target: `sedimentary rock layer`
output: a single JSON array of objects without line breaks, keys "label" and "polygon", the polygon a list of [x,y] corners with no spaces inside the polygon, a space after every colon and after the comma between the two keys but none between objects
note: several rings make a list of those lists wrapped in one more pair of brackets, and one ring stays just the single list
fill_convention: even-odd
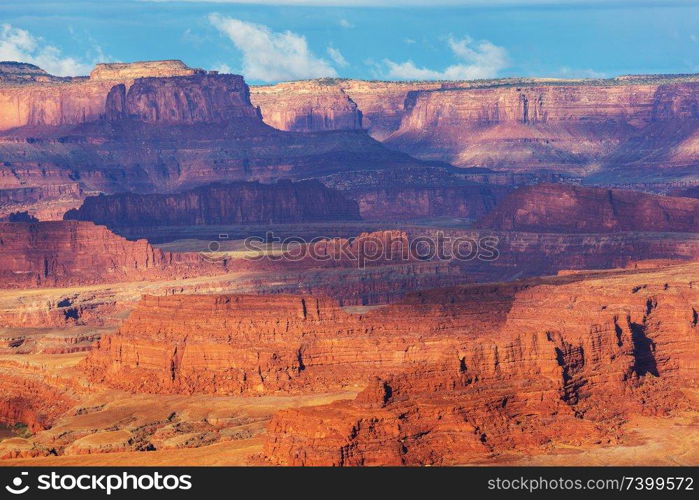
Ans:
[{"label": "sedimentary rock layer", "polygon": [[208,272],[223,272],[224,263],[214,265],[207,263],[197,254],[174,254],[155,249],[145,240],[129,241],[111,232],[105,227],[86,222],[70,221],[29,223],[0,223],[0,281],[2,288],[22,288],[60,286],[64,287],[82,284],[105,283],[159,277],[176,277]]},{"label": "sedimentary rock layer", "polygon": [[[445,337],[439,332],[445,326],[428,323],[425,317],[440,316],[442,306],[435,303],[422,306],[413,304],[392,309],[388,317],[379,309],[365,316],[345,312],[334,301],[308,296],[279,295],[273,296],[193,295],[174,297],[145,297],[116,334],[104,337],[85,363],[85,369],[97,379],[118,387],[149,392],[205,392],[237,394],[324,391],[363,383],[367,377],[381,370],[398,370],[407,365],[424,362],[446,353],[458,336]],[[471,312],[464,315],[455,310],[449,313],[448,323],[454,327],[465,324],[474,328],[487,328],[499,314],[496,308],[488,309],[488,291],[480,295],[482,314]],[[418,321],[425,326],[416,328]]]},{"label": "sedimentary rock layer", "polygon": [[562,184],[544,184],[532,186],[521,187],[506,197],[496,208],[477,223],[478,227],[509,231],[535,232],[596,233],[625,231],[670,232],[699,232],[699,200],[686,198],[661,196],[631,191],[577,186]]},{"label": "sedimentary rock layer", "polygon": [[589,277],[575,275],[504,285],[477,285],[414,294],[400,303],[357,314],[349,313],[324,298],[284,295],[265,297],[244,295],[145,297],[117,333],[103,338],[82,365],[87,374],[110,385],[134,391],[243,394],[292,393],[366,386],[357,399],[325,406],[281,411],[270,424],[264,456],[272,463],[298,465],[445,464],[477,461],[512,449],[541,451],[553,446],[618,442],[621,425],[630,414],[665,414],[688,406],[680,388],[697,386],[697,296],[692,285],[699,270],[696,263],[653,271],[622,271]]},{"label": "sedimentary rock layer", "polygon": [[0,110],[7,109],[8,113],[0,113],[0,130],[5,130],[0,145],[3,164],[0,168],[0,189],[28,188],[78,182],[82,191],[111,193],[126,192],[153,193],[176,192],[219,181],[256,181],[270,182],[286,178],[298,180],[352,172],[370,173],[387,169],[434,168],[407,155],[389,150],[355,127],[340,130],[306,133],[282,132],[266,125],[250,101],[248,88],[241,76],[207,73],[183,68],[181,64],[156,62],[100,68],[90,78],[70,79],[42,84],[34,83],[0,86]]},{"label": "sedimentary rock layer", "polygon": [[19,424],[26,427],[29,431],[34,432],[50,427],[57,418],[72,406],[74,400],[63,390],[30,377],[12,375],[3,373],[3,390],[0,394],[0,424],[11,425]]},{"label": "sedimentary rock layer", "polygon": [[0,130],[26,126],[55,126],[74,125],[95,120],[105,115],[108,94],[113,87],[120,84],[130,88],[135,79],[146,77],[168,77],[201,74],[206,72],[189,68],[180,61],[153,61],[149,62],[126,64],[120,63],[98,64],[89,77],[63,78],[54,77],[35,66],[17,63],[3,63],[0,67]]},{"label": "sedimentary rock layer", "polygon": [[[271,463],[287,465],[384,465],[461,464],[479,461],[511,451],[535,453],[558,446],[615,443],[622,437],[621,425],[630,414],[664,414],[689,407],[680,387],[697,387],[697,296],[692,287],[697,265],[675,271],[627,275],[526,287],[515,292],[496,335],[485,330],[476,338],[459,342],[449,359],[374,380],[354,401],[333,402],[330,406],[283,410],[270,422],[264,455]],[[449,335],[460,332],[450,327]]]},{"label": "sedimentary rock layer", "polygon": [[359,210],[356,202],[347,199],[337,191],[327,188],[317,181],[294,182],[280,182],[273,184],[245,183],[217,184],[200,187],[193,190],[169,195],[161,194],[142,195],[127,193],[106,196],[88,197],[80,208],[66,213],[65,220],[86,220],[112,227],[119,226],[225,224],[248,224],[306,222],[322,220],[350,220],[359,219]]},{"label": "sedimentary rock layer", "polygon": [[327,83],[323,80],[309,82],[291,82],[265,87],[254,87],[251,91],[251,98],[254,105],[260,108],[264,122],[280,130],[295,131],[315,131],[357,129],[362,129],[362,113],[358,110],[357,106],[347,95],[342,88],[334,84],[332,80]]},{"label": "sedimentary rock layer", "polygon": [[[699,86],[696,76],[636,76],[603,80],[563,80],[509,79],[474,82],[365,82],[349,80],[319,80],[252,89],[253,100],[257,100],[273,126],[287,129],[309,117],[307,102],[312,99],[314,89],[321,88],[326,99],[334,95],[334,107],[343,107],[349,99],[362,114],[364,126],[371,135],[391,147],[423,159],[444,161],[463,167],[477,166],[509,171],[528,172],[551,171],[575,177],[593,176],[596,181],[620,184],[629,183],[628,169],[634,168],[632,183],[659,182],[656,169],[660,167],[671,182],[682,179],[696,183],[691,167],[697,164],[698,152],[697,145]],[[333,95],[327,86],[336,87]],[[283,120],[275,119],[281,113]]]},{"label": "sedimentary rock layer", "polygon": [[114,85],[107,97],[105,107],[105,115],[108,120],[120,120],[128,118],[150,123],[172,123],[181,124],[204,123],[223,123],[233,120],[242,121],[247,119],[253,124],[259,121],[258,113],[250,104],[247,86],[240,75],[194,75],[163,78],[152,77],[139,78],[127,89],[125,84]]},{"label": "sedimentary rock layer", "polygon": [[498,202],[506,195],[507,189],[500,189],[496,186],[479,185],[451,186],[388,186],[383,187],[365,188],[351,193],[358,201],[361,214],[363,218],[380,220],[421,217],[446,217],[477,218],[483,216],[495,207]]}]

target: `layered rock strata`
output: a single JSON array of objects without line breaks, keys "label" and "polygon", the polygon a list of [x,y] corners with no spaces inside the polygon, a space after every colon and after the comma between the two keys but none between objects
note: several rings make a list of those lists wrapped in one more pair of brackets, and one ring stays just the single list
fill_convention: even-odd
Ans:
[{"label": "layered rock strata", "polygon": [[0,275],[2,288],[25,288],[59,286],[65,287],[79,285],[125,281],[159,277],[182,277],[205,273],[224,272],[225,263],[212,264],[205,262],[199,254],[175,254],[155,249],[145,240],[129,241],[111,232],[105,227],[86,222],[68,221],[30,223],[0,223]]},{"label": "layered rock strata", "polygon": [[112,227],[119,226],[217,225],[307,222],[322,220],[359,220],[359,210],[356,202],[347,199],[337,191],[327,188],[317,181],[294,182],[280,182],[273,184],[247,183],[214,184],[175,194],[148,194],[144,195],[128,193],[87,198],[79,209],[66,212],[64,219],[69,220],[86,220]]},{"label": "layered rock strata", "polygon": [[478,221],[477,226],[497,230],[546,233],[550,232],[573,233],[599,233],[629,231],[662,232],[699,232],[699,200],[687,198],[661,196],[631,191],[577,186],[561,184],[544,184],[521,187],[506,197],[494,210]]},{"label": "layered rock strata", "polygon": [[486,330],[452,351],[451,359],[408,368],[402,373],[374,379],[354,401],[337,402],[328,406],[283,410],[270,423],[263,456],[276,465],[443,465],[481,462],[515,450],[519,453],[537,453],[563,446],[585,446],[618,443],[623,437],[623,422],[632,414],[664,415],[690,407],[680,387],[697,387],[697,342],[696,297],[691,284],[697,270],[696,265],[673,272],[621,275],[608,278],[546,284],[515,291],[505,318],[495,335]]}]

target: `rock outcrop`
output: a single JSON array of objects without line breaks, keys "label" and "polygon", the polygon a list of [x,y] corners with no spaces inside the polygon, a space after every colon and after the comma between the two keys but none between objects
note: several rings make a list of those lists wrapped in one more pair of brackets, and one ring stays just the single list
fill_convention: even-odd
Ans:
[{"label": "rock outcrop", "polygon": [[[283,84],[259,89],[261,105],[271,125],[283,128],[298,120],[302,122],[308,114],[302,103],[312,99],[307,95],[322,85],[336,87],[334,106],[341,106],[347,98],[355,103],[363,118],[362,124],[372,136],[391,147],[422,159],[443,161],[462,167],[485,167],[503,171],[530,172],[554,172],[573,177],[590,177],[599,183],[638,184],[655,183],[661,191],[666,182],[694,181],[691,167],[697,163],[699,152],[696,146],[699,120],[699,80],[696,75],[643,75],[600,80],[562,80],[508,79],[465,82],[366,82],[351,80],[324,80]],[[657,168],[662,169],[664,179],[658,179]],[[252,88],[253,99],[257,99],[257,88]],[[322,95],[333,95],[325,87]]]},{"label": "rock outcrop", "polygon": [[[339,108],[326,127],[343,129],[304,133],[277,131],[262,121],[258,110],[250,101],[249,90],[242,77],[188,69],[180,63],[156,62],[98,67],[89,78],[68,79],[56,82],[19,84],[0,87],[0,115],[0,150],[3,160],[0,170],[0,189],[31,188],[76,182],[85,193],[104,192],[172,193],[215,182],[248,181],[272,182],[285,178],[299,180],[314,178],[323,181],[329,176],[357,172],[368,175],[375,171],[420,168],[430,170],[437,167],[384,147],[357,127],[338,125],[345,121]],[[55,205],[51,207],[20,207],[43,218],[44,213],[52,219]],[[324,97],[314,109],[327,105]]]},{"label": "rock outcrop", "polygon": [[148,123],[190,124],[197,123],[223,123],[235,120],[239,123],[248,119],[253,125],[259,122],[258,113],[250,103],[247,86],[240,75],[194,75],[162,78],[155,77],[139,78],[127,89],[125,84],[118,84],[112,88],[106,98],[105,113],[108,120],[133,119]]},{"label": "rock outcrop", "polygon": [[305,81],[282,83],[270,86],[252,86],[251,97],[254,104],[260,107],[263,118],[268,125],[284,130],[327,130],[365,127],[376,140],[382,140],[398,129],[405,110],[404,103],[409,93],[418,90],[440,89],[445,84],[438,82],[378,82],[338,79],[321,79]]},{"label": "rock outcrop", "polygon": [[10,61],[2,61],[0,64],[0,85],[30,83],[42,83],[69,80],[51,75],[44,70],[35,65],[27,63]]},{"label": "rock outcrop", "polygon": [[180,60],[161,60],[159,61],[145,61],[129,63],[98,63],[89,75],[90,80],[115,80],[119,81],[132,80],[139,78],[156,77],[190,76],[200,74],[207,74],[204,70],[189,67]]},{"label": "rock outcrop", "polygon": [[25,126],[56,126],[75,125],[98,119],[106,113],[107,96],[115,85],[131,86],[136,79],[147,77],[164,77],[200,75],[206,72],[189,68],[180,61],[150,61],[152,62],[98,64],[89,77],[61,78],[50,75],[36,66],[19,63],[3,63],[0,67],[0,131]]},{"label": "rock outcrop", "polygon": [[80,285],[145,279],[159,277],[182,277],[205,273],[224,272],[225,262],[216,264],[206,263],[199,254],[175,254],[155,249],[145,240],[129,241],[111,232],[105,227],[86,222],[70,221],[29,223],[0,223],[0,282],[2,288],[24,288]]},{"label": "rock outcrop", "polygon": [[506,194],[508,189],[500,189],[496,186],[482,185],[447,186],[414,186],[388,185],[384,187],[362,189],[355,193],[350,193],[359,201],[359,208],[363,218],[380,220],[423,217],[442,217],[479,218],[491,211]]},{"label": "rock outcrop", "polygon": [[476,462],[511,450],[541,452],[561,446],[620,442],[623,422],[632,414],[664,415],[689,406],[680,389],[697,385],[697,295],[692,285],[699,271],[696,263],[653,270],[626,270],[586,277],[574,275],[502,285],[477,285],[417,293],[399,303],[357,314],[347,312],[328,299],[305,296],[206,296],[145,297],[116,334],[105,336],[81,365],[91,379],[136,392],[243,394],[295,393],[366,387],[357,399],[324,406],[284,410],[270,422],[264,455],[271,463],[285,465],[349,465],[452,464]]},{"label": "rock outcrop", "polygon": [[18,425],[26,427],[31,433],[50,427],[57,418],[64,413],[73,405],[74,401],[67,392],[42,381],[20,376],[15,376],[3,373],[3,390],[0,394],[0,424],[13,426]]},{"label": "rock outcrop", "polygon": [[217,184],[204,186],[193,190],[169,195],[161,194],[142,195],[127,193],[104,196],[88,197],[79,209],[66,212],[64,219],[69,220],[86,220],[111,227],[120,226],[140,226],[248,224],[305,222],[325,220],[359,220],[359,210],[356,202],[347,199],[337,191],[327,188],[317,181],[307,181],[294,183],[281,181],[274,184],[246,183]]},{"label": "rock outcrop", "polygon": [[281,130],[306,132],[307,131],[362,129],[362,113],[358,110],[357,106],[347,95],[342,88],[334,84],[334,80],[318,80],[307,82],[292,82],[279,84],[272,86],[259,86],[251,88],[251,98],[254,105],[260,108],[263,120],[269,125]]},{"label": "rock outcrop", "polygon": [[13,187],[5,189],[0,189],[0,220],[7,219],[15,212],[27,212],[27,214],[40,220],[61,220],[66,211],[81,204],[84,195],[79,182],[69,182],[68,183],[44,184],[28,187]]},{"label": "rock outcrop", "polygon": [[[693,267],[647,275],[624,274],[612,277],[526,287],[515,292],[496,334],[485,330],[476,338],[461,342],[448,359],[373,380],[354,401],[342,401],[326,406],[283,410],[270,423],[263,456],[276,465],[438,465],[476,463],[516,450],[520,453],[538,453],[559,447],[618,443],[623,438],[622,423],[633,414],[661,415],[688,408],[689,403],[680,388],[697,386],[697,347],[696,296],[691,285],[698,269]],[[450,327],[450,336],[460,331]]]},{"label": "rock outcrop", "polygon": [[661,196],[631,191],[577,186],[562,184],[543,184],[522,187],[508,195],[496,208],[477,223],[478,227],[497,230],[546,233],[551,232],[576,233],[598,233],[628,231],[663,232],[699,232],[699,200],[687,198]]}]

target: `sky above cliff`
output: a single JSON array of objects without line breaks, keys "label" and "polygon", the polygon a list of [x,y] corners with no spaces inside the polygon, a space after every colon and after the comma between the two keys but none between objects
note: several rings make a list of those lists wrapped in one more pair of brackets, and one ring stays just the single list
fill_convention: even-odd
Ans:
[{"label": "sky above cliff", "polygon": [[430,0],[237,0],[66,0],[0,1],[0,60],[20,60],[37,64],[52,73],[64,75],[87,74],[95,62],[180,59],[192,66],[243,74],[250,83],[258,83],[329,76],[394,80],[468,79],[517,76],[563,77],[601,77],[635,73],[687,73],[699,71],[699,0],[587,0]]}]

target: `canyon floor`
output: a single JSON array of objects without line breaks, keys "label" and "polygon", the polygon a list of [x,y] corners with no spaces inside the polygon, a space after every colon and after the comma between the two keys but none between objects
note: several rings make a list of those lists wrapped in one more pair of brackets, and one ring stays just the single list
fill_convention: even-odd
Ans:
[{"label": "canyon floor", "polygon": [[[243,76],[203,70],[172,60],[98,65],[87,77],[57,78],[30,64],[0,62],[0,465],[447,465],[696,465],[699,461],[699,189],[699,78],[695,75],[646,75],[587,80],[504,79],[469,82],[378,82],[326,79],[249,88]],[[253,235],[262,260],[243,241]]]}]

